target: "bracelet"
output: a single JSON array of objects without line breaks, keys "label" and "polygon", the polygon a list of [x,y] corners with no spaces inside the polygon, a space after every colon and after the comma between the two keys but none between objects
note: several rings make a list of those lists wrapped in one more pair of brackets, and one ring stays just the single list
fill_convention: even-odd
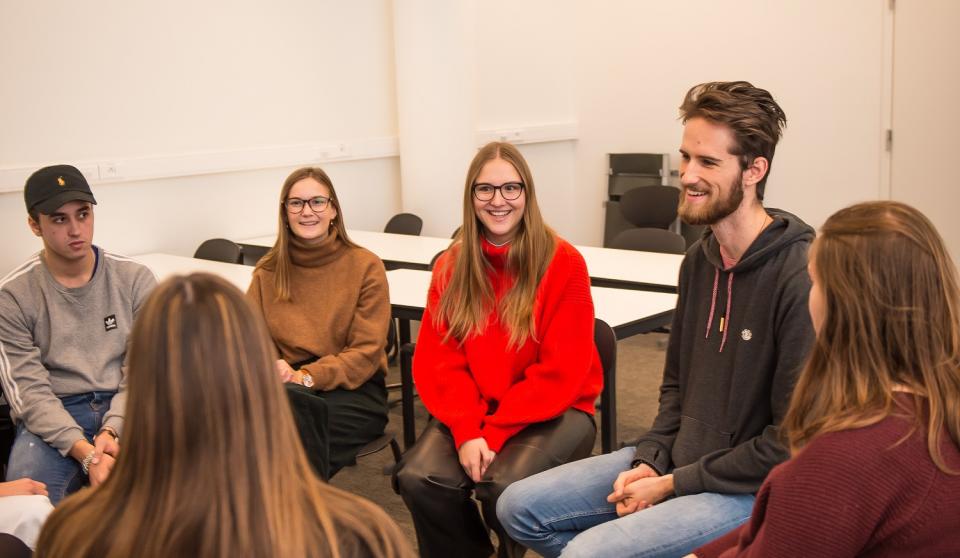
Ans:
[{"label": "bracelet", "polygon": [[98,450],[94,449],[89,452],[80,462],[81,467],[85,475],[89,475],[89,468]]}]

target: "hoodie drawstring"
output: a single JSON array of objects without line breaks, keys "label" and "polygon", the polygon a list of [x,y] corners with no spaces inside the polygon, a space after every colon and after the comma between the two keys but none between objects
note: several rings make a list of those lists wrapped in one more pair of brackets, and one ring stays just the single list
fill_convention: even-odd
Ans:
[{"label": "hoodie drawstring", "polygon": [[[732,301],[732,288],[734,275],[733,271],[728,275],[727,290],[727,296],[725,314],[720,321],[720,330],[722,334],[721,342],[719,352],[722,352],[727,339]],[[715,269],[715,274],[710,311],[707,322],[705,335],[705,339],[709,338],[710,333],[715,310],[719,284],[719,269]]]}]

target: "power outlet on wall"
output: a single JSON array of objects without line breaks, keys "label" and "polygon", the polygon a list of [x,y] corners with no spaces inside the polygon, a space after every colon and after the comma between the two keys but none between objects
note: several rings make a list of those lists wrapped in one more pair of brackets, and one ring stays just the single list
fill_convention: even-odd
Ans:
[{"label": "power outlet on wall", "polygon": [[109,162],[107,163],[99,163],[98,166],[100,180],[116,180],[122,178],[120,170],[120,167],[117,163]]}]

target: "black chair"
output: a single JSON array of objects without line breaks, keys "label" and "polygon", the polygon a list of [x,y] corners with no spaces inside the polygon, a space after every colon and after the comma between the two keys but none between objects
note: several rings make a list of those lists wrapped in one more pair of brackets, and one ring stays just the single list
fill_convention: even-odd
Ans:
[{"label": "black chair", "polygon": [[239,244],[242,255],[242,264],[251,266],[255,266],[259,261],[270,249],[270,247],[247,244]]},{"label": "black chair", "polygon": [[616,378],[617,342],[614,331],[607,323],[599,319],[595,319],[594,341],[598,351],[602,366],[604,383],[601,395],[600,411],[601,449],[603,453],[607,453],[617,446],[618,441],[617,426]]},{"label": "black chair", "polygon": [[609,247],[619,249],[677,254],[685,254],[687,244],[683,236],[665,229],[644,227],[626,230],[620,233],[614,238]]},{"label": "black chair", "polygon": [[21,540],[7,533],[0,533],[0,556],[7,558],[30,558],[33,554],[30,548],[25,545]]},{"label": "black chair", "polygon": [[16,428],[11,418],[10,408],[3,394],[2,388],[0,388],[0,420],[0,480],[6,478],[6,469],[16,432]]},{"label": "black chair", "polygon": [[401,406],[403,445],[404,452],[412,447],[416,440],[415,421],[415,396],[412,373],[412,358],[415,347],[415,343],[407,343],[400,347],[400,364],[401,380],[400,384],[401,394]]},{"label": "black chair", "polygon": [[374,454],[389,446],[391,449],[394,460],[393,465],[386,465],[383,470],[383,475],[391,475],[395,467],[399,462],[402,456],[401,449],[394,433],[390,431],[385,431],[384,434],[369,442],[360,449],[356,456],[357,459]]},{"label": "black chair", "polygon": [[227,239],[217,238],[204,241],[197,249],[194,254],[194,258],[237,264],[242,263],[242,252],[240,246]]},{"label": "black chair", "polygon": [[677,218],[677,210],[680,190],[671,186],[641,186],[625,191],[620,198],[620,208],[624,217],[635,227],[646,227],[668,229]]},{"label": "black chair", "polygon": [[384,233],[402,234],[415,236],[419,236],[422,230],[423,223],[421,218],[416,215],[409,213],[399,213],[391,218],[386,225],[384,229]]}]

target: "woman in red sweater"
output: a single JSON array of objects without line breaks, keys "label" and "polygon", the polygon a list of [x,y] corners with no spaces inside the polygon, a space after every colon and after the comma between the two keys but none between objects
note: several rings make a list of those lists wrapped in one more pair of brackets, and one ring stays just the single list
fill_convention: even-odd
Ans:
[{"label": "woman in red sweater", "polygon": [[[602,386],[602,369],[593,340],[594,318],[588,273],[582,255],[545,225],[540,213],[530,170],[518,149],[507,143],[490,143],[479,151],[468,169],[464,194],[464,218],[458,241],[437,260],[414,357],[414,378],[422,401],[433,417],[415,446],[405,456],[396,473],[397,486],[414,520],[421,557],[488,556],[493,552],[487,526],[498,534],[500,556],[520,555],[523,549],[505,535],[496,519],[496,499],[511,482],[590,454],[595,438],[594,405]],[[481,503],[482,519],[470,495],[473,490]]]},{"label": "woman in red sweater", "polygon": [[956,269],[933,225],[919,211],[898,202],[871,202],[841,210],[828,219],[811,250],[809,268],[812,284],[808,305],[818,338],[797,385],[782,427],[794,457],[773,470],[759,491],[750,522],[695,551],[697,557],[767,556],[788,557],[832,556],[960,556],[960,357],[960,293]]}]

